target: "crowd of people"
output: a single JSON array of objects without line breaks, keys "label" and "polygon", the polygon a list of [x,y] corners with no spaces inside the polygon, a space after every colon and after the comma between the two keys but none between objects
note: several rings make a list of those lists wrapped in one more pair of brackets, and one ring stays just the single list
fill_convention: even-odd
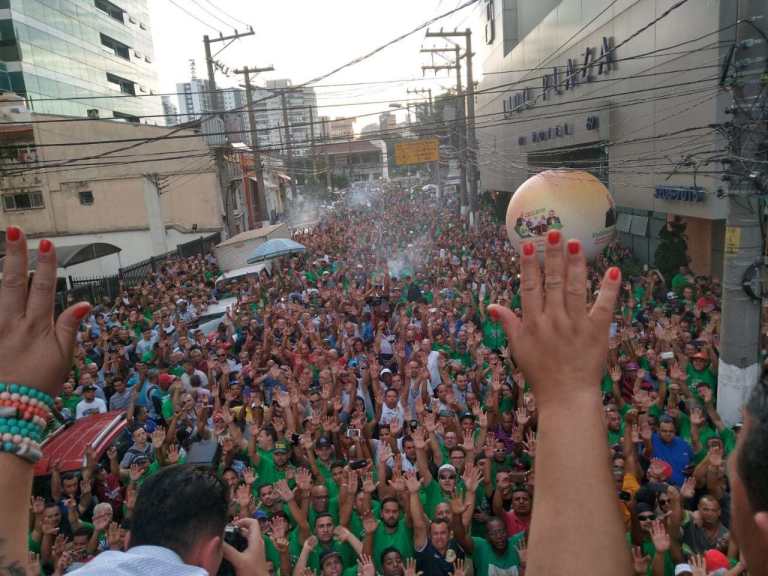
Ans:
[{"label": "crowd of people", "polygon": [[[126,411],[126,436],[103,454],[88,451],[82,471],[61,473],[57,461],[50,462],[50,482],[37,484],[30,506],[29,546],[38,573],[58,575],[105,564],[117,552],[151,541],[153,514],[170,522],[181,508],[205,518],[207,508],[224,507],[231,528],[225,540],[241,549],[242,563],[231,552],[221,570],[245,575],[247,540],[260,544],[270,574],[338,576],[342,574],[508,576],[526,573],[531,520],[540,501],[536,476],[542,399],[528,381],[493,303],[525,315],[521,293],[521,256],[513,250],[502,227],[485,214],[475,228],[467,231],[450,207],[442,207],[436,198],[391,187],[355,206],[340,206],[311,231],[294,238],[308,248],[305,254],[273,261],[270,271],[217,286],[214,256],[170,260],[138,287],[124,289],[116,301],[96,303],[79,322],[72,367],[54,404],[48,432],[101,411]],[[742,426],[727,427],[716,410],[721,283],[683,269],[668,281],[655,271],[624,280],[610,327],[607,364],[601,383],[605,444],[592,447],[599,456],[604,450],[615,482],[615,507],[622,520],[635,575],[663,576],[737,575],[747,570],[731,529],[731,484],[725,470]],[[216,330],[208,335],[191,327],[208,305],[229,295],[238,299]],[[612,259],[607,255],[591,265],[585,277],[587,300],[592,304]],[[221,479],[221,498],[200,498],[196,485]],[[561,483],[569,484],[579,471],[563,469]],[[203,478],[206,465],[214,479]]]}]

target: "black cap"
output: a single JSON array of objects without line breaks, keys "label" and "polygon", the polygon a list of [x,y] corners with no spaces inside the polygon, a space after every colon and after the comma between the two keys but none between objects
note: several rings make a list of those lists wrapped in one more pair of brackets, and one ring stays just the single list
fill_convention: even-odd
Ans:
[{"label": "black cap", "polygon": [[322,569],[324,564],[329,558],[334,557],[338,557],[341,561],[341,555],[335,549],[330,549],[325,551],[320,555],[319,560],[319,564]]},{"label": "black cap", "polygon": [[93,385],[87,385],[83,387],[83,391],[86,392],[95,392],[97,388]]}]

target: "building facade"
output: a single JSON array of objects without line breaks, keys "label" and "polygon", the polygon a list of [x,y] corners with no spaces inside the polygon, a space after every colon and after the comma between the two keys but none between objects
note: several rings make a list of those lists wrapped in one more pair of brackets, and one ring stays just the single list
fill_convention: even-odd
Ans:
[{"label": "building facade", "polygon": [[147,0],[0,0],[0,61],[6,65],[12,91],[24,96],[30,109],[39,113],[87,117],[118,118],[133,122],[162,124],[162,108],[159,98],[146,97],[158,92],[158,86]]},{"label": "building facade", "polygon": [[140,141],[169,134],[168,128],[103,120],[74,120],[64,117],[14,112],[19,106],[13,106],[2,113],[4,123],[0,128],[0,194],[2,198],[0,226],[3,230],[9,225],[21,226],[30,238],[30,244],[33,249],[42,237],[53,239],[57,245],[65,246],[96,242],[106,242],[122,248],[118,258],[107,258],[80,265],[69,274],[114,274],[117,269],[173,249],[179,244],[222,229],[223,210],[215,167],[204,138],[190,129],[173,134],[182,137],[148,142],[128,151],[116,151],[122,144],[88,144],[92,142],[120,140]]},{"label": "building facade", "polygon": [[614,3],[603,0],[543,0],[535,3],[510,0],[484,0],[485,9],[475,31],[484,69],[476,101],[478,156],[481,190],[508,198],[527,177],[546,168],[569,167],[591,171],[607,184],[617,204],[620,239],[643,261],[652,263],[660,229],[674,216],[686,222],[692,267],[695,273],[721,275],[727,203],[719,195],[723,185],[712,162],[727,144],[710,125],[723,121],[729,96],[717,88],[728,44],[733,38],[736,2],[707,0],[684,4],[659,18],[673,2],[630,0]]}]

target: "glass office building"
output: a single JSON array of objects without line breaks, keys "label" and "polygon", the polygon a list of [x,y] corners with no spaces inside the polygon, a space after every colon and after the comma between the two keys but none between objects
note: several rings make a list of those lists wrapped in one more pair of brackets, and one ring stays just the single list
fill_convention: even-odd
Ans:
[{"label": "glass office building", "polygon": [[31,110],[40,113],[85,117],[120,118],[133,122],[162,123],[162,118],[143,118],[149,115],[162,114],[160,97],[146,97],[158,91],[158,81],[153,61],[154,57],[147,0],[0,0],[0,62],[5,64],[11,90],[25,97]]}]

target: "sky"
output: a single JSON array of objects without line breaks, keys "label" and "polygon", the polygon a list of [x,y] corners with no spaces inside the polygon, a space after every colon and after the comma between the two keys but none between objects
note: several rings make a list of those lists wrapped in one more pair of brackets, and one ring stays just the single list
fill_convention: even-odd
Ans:
[{"label": "sky", "polygon": [[[197,77],[206,77],[202,35],[214,36],[231,34],[235,26],[241,31],[247,30],[244,24],[252,25],[255,34],[235,41],[214,57],[232,70],[243,66],[258,67],[274,66],[275,71],[261,74],[251,82],[261,86],[268,79],[290,78],[294,85],[306,82],[356,58],[442,13],[447,12],[462,4],[465,0],[302,0],[285,1],[264,0],[149,0],[156,63],[162,93],[175,92],[177,82],[188,81],[191,75],[189,59],[195,58]],[[376,114],[389,109],[389,103],[415,102],[424,95],[407,93],[406,89],[431,88],[434,95],[455,84],[455,71],[427,72],[423,77],[421,66],[432,64],[432,55],[419,53],[420,48],[444,47],[448,43],[441,39],[425,38],[422,30],[365,61],[348,68],[317,84],[319,85],[395,80],[400,82],[362,86],[330,86],[317,88],[319,115],[334,117],[357,117],[356,128],[358,132],[367,124],[378,122]],[[474,27],[478,24],[483,2],[477,3],[434,25],[432,30]],[[237,86],[243,79],[230,72],[229,78],[217,70],[216,79],[218,86]],[[478,78],[481,58],[474,57]],[[214,53],[227,43],[212,44]],[[398,121],[405,121],[405,114],[398,111]],[[435,64],[447,63],[435,55]]]}]

